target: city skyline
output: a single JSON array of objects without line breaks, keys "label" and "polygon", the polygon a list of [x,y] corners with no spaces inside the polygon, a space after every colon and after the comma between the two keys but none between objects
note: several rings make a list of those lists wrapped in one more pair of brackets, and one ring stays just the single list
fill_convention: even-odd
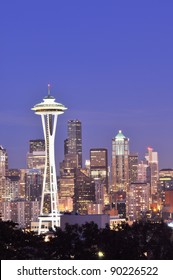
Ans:
[{"label": "city skyline", "polygon": [[171,33],[173,25],[172,12],[173,3],[169,0],[165,5],[159,1],[146,1],[142,3],[125,1],[125,3],[97,1],[93,3],[83,3],[79,1],[63,3],[52,1],[48,6],[46,3],[31,1],[27,4],[21,1],[9,3],[2,3],[3,14],[0,20],[2,32],[1,57],[0,73],[1,77],[1,101],[2,105],[0,115],[1,138],[0,143],[8,152],[10,168],[26,168],[26,157],[30,139],[41,139],[43,135],[39,120],[35,120],[30,108],[34,102],[38,102],[47,93],[47,83],[51,83],[51,90],[56,99],[65,104],[69,109],[65,116],[59,123],[60,128],[56,138],[56,161],[58,166],[63,158],[63,149],[64,141],[67,137],[67,121],[71,119],[78,119],[82,122],[83,134],[83,159],[89,159],[89,150],[93,148],[108,148],[109,165],[111,157],[111,141],[120,129],[129,139],[130,153],[139,153],[139,159],[143,159],[149,145],[159,154],[159,168],[173,168],[172,152],[172,140],[173,135],[171,120],[173,116],[171,103],[173,87],[172,76],[172,68],[173,58],[172,54],[173,40]]}]

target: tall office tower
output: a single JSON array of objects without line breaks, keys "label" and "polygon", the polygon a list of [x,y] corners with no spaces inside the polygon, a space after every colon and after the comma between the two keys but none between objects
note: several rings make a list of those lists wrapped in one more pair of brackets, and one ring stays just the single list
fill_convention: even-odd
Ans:
[{"label": "tall office tower", "polygon": [[65,140],[64,145],[64,149],[66,156],[67,154],[76,157],[77,154],[77,158],[76,167],[78,168],[82,168],[82,131],[81,122],[78,120],[69,120],[68,123],[68,139]]},{"label": "tall office tower", "polygon": [[123,135],[121,130],[119,130],[118,134],[112,140],[112,190],[113,192],[123,190],[123,191],[127,191],[129,176],[128,155],[129,157],[129,139],[127,138]]},{"label": "tall office tower", "polygon": [[37,169],[41,170],[41,173],[44,174],[45,160],[45,140],[41,139],[37,139],[33,140],[30,140],[29,143],[29,152],[27,154],[27,168],[30,169]]},{"label": "tall office tower", "polygon": [[7,200],[14,200],[19,198],[19,192],[20,180],[20,176],[16,175],[18,176],[13,175],[11,176],[6,176],[6,191],[9,187],[9,199]]},{"label": "tall office tower", "polygon": [[85,169],[88,176],[90,175],[90,160],[85,160]]},{"label": "tall office tower", "polygon": [[137,182],[138,178],[138,154],[130,154],[128,158],[129,162],[129,184],[134,183],[132,182]]},{"label": "tall office tower", "polygon": [[103,185],[100,179],[96,179],[94,180],[95,182],[95,203],[98,204],[102,205],[102,209],[103,211],[104,201],[104,192]]},{"label": "tall office tower", "polygon": [[74,211],[80,214],[88,214],[88,204],[95,202],[95,182],[90,177],[86,176],[83,172],[78,169],[76,169],[75,176],[74,195]]},{"label": "tall office tower", "polygon": [[148,147],[148,152],[145,157],[147,161],[150,168],[150,177],[151,191],[151,195],[153,195],[157,193],[157,187],[159,175],[158,164],[158,154],[157,152],[153,152],[153,149],[150,147]]},{"label": "tall office tower", "polygon": [[11,192],[10,199],[10,200],[19,199],[20,197],[20,170],[18,169],[8,169],[8,174],[7,172],[6,180],[8,180],[10,188],[10,194]]},{"label": "tall office tower", "polygon": [[29,152],[32,153],[35,151],[45,151],[45,140],[43,139],[36,139],[34,140],[30,140],[29,143]]},{"label": "tall office tower", "polygon": [[8,170],[8,156],[6,150],[7,149],[4,149],[0,144],[0,201],[4,201],[5,197],[6,199],[7,191],[6,187],[9,187],[7,186],[6,185],[6,177]]},{"label": "tall office tower", "polygon": [[149,171],[149,167],[147,163],[145,162],[147,161],[142,161],[138,164],[137,171],[138,169],[137,181],[140,182],[148,182],[149,180],[149,176],[150,172]]},{"label": "tall office tower", "polygon": [[64,142],[64,156],[68,155],[68,139],[65,139]]},{"label": "tall office tower", "polygon": [[26,175],[27,169],[20,169],[20,173],[19,188],[19,199],[26,199]]},{"label": "tall office tower", "polygon": [[135,220],[140,219],[142,213],[144,213],[149,210],[149,206],[150,190],[150,185],[147,183],[131,183],[133,184],[129,185],[129,189],[127,195],[127,199],[128,207],[127,216],[131,222]]},{"label": "tall office tower", "polygon": [[95,185],[95,201],[88,204],[87,208],[88,210],[88,214],[103,214],[105,202],[104,204],[104,188],[103,184],[101,180],[97,178],[96,180],[96,178],[94,179]]},{"label": "tall office tower", "polygon": [[3,177],[7,175],[8,169],[8,155],[6,149],[4,149],[1,145],[0,148],[0,177]]},{"label": "tall office tower", "polygon": [[46,155],[45,151],[34,151],[31,153],[27,153],[27,168],[30,169],[38,169],[40,170],[42,174],[44,174],[45,162]]},{"label": "tall office tower", "polygon": [[48,94],[41,103],[35,105],[32,109],[36,114],[41,115],[42,122],[45,142],[45,153],[46,151],[45,167],[42,193],[40,214],[39,219],[39,229],[38,234],[43,233],[48,230],[44,226],[44,222],[49,222],[51,226],[54,230],[56,226],[60,226],[60,217],[58,205],[57,188],[57,180],[56,175],[55,160],[54,145],[56,128],[57,120],[58,115],[63,114],[67,108],[63,105],[59,103],[55,102],[55,98],[50,95],[50,85],[48,85]]},{"label": "tall office tower", "polygon": [[[8,172],[8,176],[5,177],[7,178],[9,182],[12,181],[14,185],[15,181],[16,182],[18,189],[18,193],[16,197],[18,197],[18,199],[22,199],[22,200],[26,198],[25,196],[26,192],[26,175],[27,169],[9,169]],[[16,189],[17,191],[17,188]]]},{"label": "tall office tower", "polygon": [[59,188],[59,198],[60,207],[61,211],[73,211],[73,205],[74,187],[74,174],[75,166],[76,166],[71,158],[67,155],[66,155],[64,160],[60,164],[60,169]]},{"label": "tall office tower", "polygon": [[101,148],[96,148],[94,149],[90,149],[90,172],[91,178],[95,179],[99,179],[102,183],[104,187],[106,193],[108,194],[108,162],[107,149]]},{"label": "tall office tower", "polygon": [[0,180],[0,202],[6,201],[10,201],[12,198],[12,188],[10,179],[9,179],[5,177],[1,177]]},{"label": "tall office tower", "polygon": [[112,210],[113,208],[114,210],[119,216],[119,217],[124,218],[126,218],[126,196],[127,196],[125,191],[119,191],[111,193],[110,201],[112,206]]},{"label": "tall office tower", "polygon": [[41,171],[38,169],[28,169],[26,170],[25,181],[25,197],[27,201],[33,201],[37,200],[40,201],[41,199],[42,181],[43,183],[42,178]]}]

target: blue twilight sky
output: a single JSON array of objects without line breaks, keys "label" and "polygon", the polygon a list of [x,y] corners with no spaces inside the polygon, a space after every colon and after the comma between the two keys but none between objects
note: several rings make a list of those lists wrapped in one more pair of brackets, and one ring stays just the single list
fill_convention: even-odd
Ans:
[{"label": "blue twilight sky", "polygon": [[83,159],[89,159],[89,148],[102,147],[109,148],[109,163],[111,159],[111,140],[117,133],[120,128],[126,137],[130,138],[130,152],[139,152],[139,158],[143,159],[147,147],[150,146],[159,153],[159,168],[173,168],[173,30],[173,1],[145,0],[66,0],[62,1],[58,0],[3,0],[0,6],[0,85],[1,89],[0,100],[0,144],[8,150],[10,168],[19,168],[26,167],[26,154],[29,148],[29,139],[43,138],[40,116],[35,115],[30,109],[33,105],[40,102],[47,93],[47,84],[51,82],[51,94],[55,97],[57,102],[62,103],[69,108],[59,119],[57,127],[56,142],[56,159],[57,165],[63,158],[63,143],[67,135],[67,120],[72,119],[78,119],[82,121],[83,137]]}]

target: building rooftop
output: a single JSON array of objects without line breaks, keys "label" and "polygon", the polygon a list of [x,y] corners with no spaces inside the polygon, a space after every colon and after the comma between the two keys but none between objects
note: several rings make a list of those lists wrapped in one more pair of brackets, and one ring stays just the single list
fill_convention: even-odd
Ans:
[{"label": "building rooftop", "polygon": [[165,169],[160,169],[160,171],[173,171],[173,169],[169,168],[163,168]]},{"label": "building rooftop", "polygon": [[115,138],[118,140],[121,140],[126,138],[123,134],[121,130],[119,130],[119,131]]}]

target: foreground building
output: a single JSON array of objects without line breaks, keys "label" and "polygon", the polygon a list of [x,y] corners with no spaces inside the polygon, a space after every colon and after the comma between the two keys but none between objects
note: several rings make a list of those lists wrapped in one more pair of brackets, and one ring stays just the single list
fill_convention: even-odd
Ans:
[{"label": "foreground building", "polygon": [[127,216],[131,222],[141,218],[143,214],[144,213],[145,213],[149,210],[150,194],[150,184],[148,183],[133,183],[129,186],[129,190],[127,194]]},{"label": "foreground building", "polygon": [[38,220],[38,216],[40,212],[40,205],[39,201],[31,201],[17,200],[13,200],[15,201],[10,201],[0,202],[0,211],[2,220],[5,221],[11,220],[19,225],[19,227],[24,228],[28,228],[29,230],[31,226],[31,222],[37,222]]},{"label": "foreground building", "polygon": [[[66,225],[66,224],[73,225],[77,224],[77,225],[81,226],[85,224],[85,223],[89,223],[93,222],[97,224],[99,229],[104,228],[108,225],[110,224],[110,216],[106,214],[98,215],[76,215],[70,213],[61,216],[61,229],[64,230]],[[31,226],[31,230],[37,232],[38,230],[38,223],[34,222],[32,222]],[[44,223],[47,228],[48,231],[48,224]]]}]

